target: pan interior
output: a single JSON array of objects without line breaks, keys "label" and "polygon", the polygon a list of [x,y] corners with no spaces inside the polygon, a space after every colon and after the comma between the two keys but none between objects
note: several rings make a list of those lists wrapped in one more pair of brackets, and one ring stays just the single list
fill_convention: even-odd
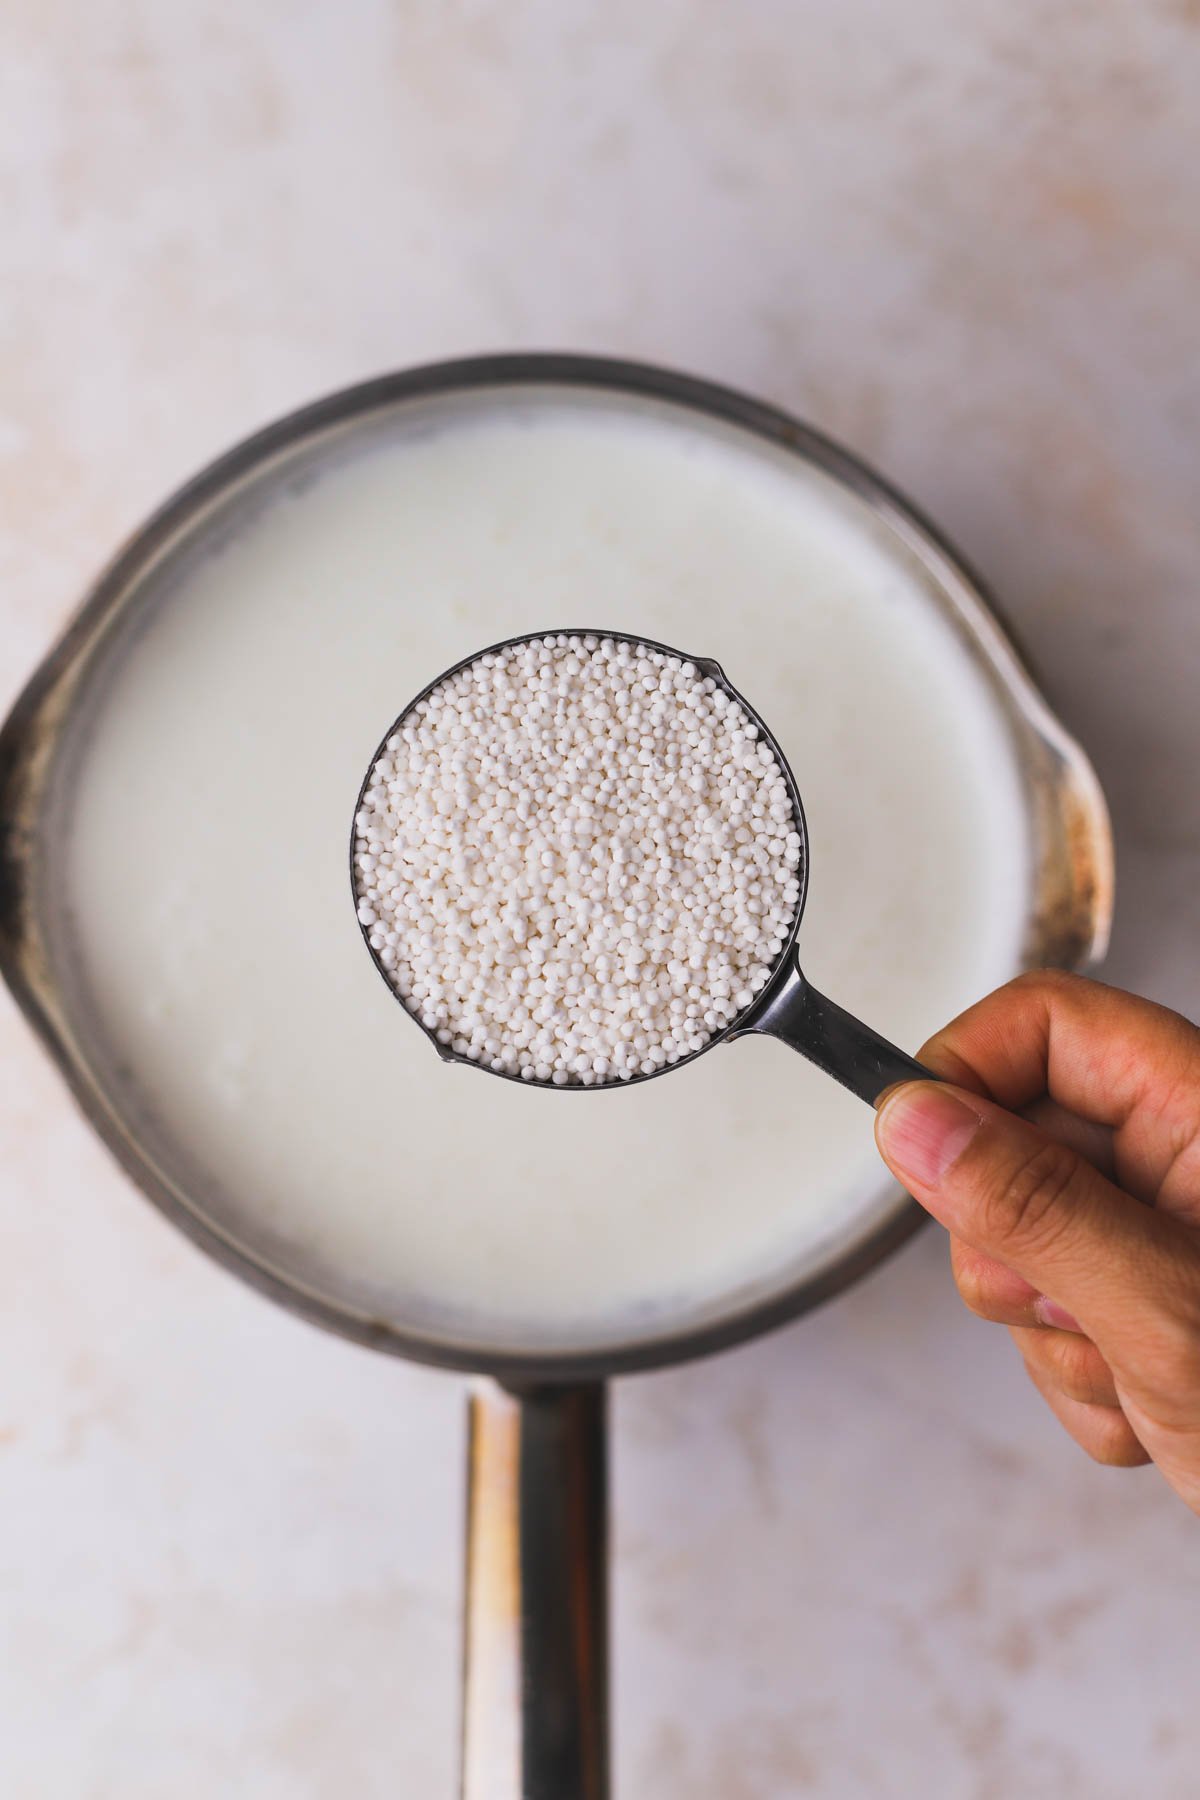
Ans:
[{"label": "pan interior", "polygon": [[868,1111],[780,1045],[752,1040],[721,1049],[663,1080],[585,1106],[442,1064],[406,1024],[364,953],[346,893],[346,812],[380,727],[429,677],[487,643],[580,616],[715,657],[771,725],[804,793],[814,870],[803,928],[804,963],[816,984],[909,1047],[1016,967],[1029,908],[1028,836],[1016,746],[996,693],[907,549],[868,505],[811,465],[743,431],[658,400],[533,385],[407,401],[308,435],[203,511],[142,579],[92,655],[76,714],[57,755],[38,881],[72,1021],[109,1102],[190,1207],[249,1255],[343,1310],[461,1353],[551,1355],[665,1343],[818,1278],[894,1214],[899,1196],[879,1177]]}]

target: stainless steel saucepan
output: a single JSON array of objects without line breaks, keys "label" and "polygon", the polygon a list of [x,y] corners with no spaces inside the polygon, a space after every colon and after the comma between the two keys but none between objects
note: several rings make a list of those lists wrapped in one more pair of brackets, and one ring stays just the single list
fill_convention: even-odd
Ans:
[{"label": "stainless steel saucepan", "polygon": [[921,577],[930,606],[949,619],[997,696],[1018,750],[1032,855],[1023,959],[1027,965],[1085,966],[1106,949],[1112,898],[1112,852],[1105,805],[1087,760],[1050,712],[969,570],[926,521],[862,464],[818,434],[767,406],[704,382],[652,368],[589,357],[519,355],[488,357],[394,374],[334,395],[280,421],[231,450],[167,502],[117,555],[35,673],[0,733],[0,963],[9,985],[91,1123],[144,1194],[212,1256],[263,1292],[315,1323],[377,1349],[481,1375],[470,1404],[463,1794],[472,1800],[602,1800],[607,1792],[605,1380],[622,1372],[667,1364],[733,1344],[803,1312],[858,1278],[906,1238],[922,1216],[903,1195],[838,1242],[786,1292],[758,1301],[741,1296],[702,1327],[568,1355],[439,1340],[323,1292],[232,1234],[199,1193],[160,1169],[112,1067],[83,1041],[72,1018],[68,972],[55,950],[45,872],[50,797],[58,758],[75,722],[85,677],[118,623],[163,588],[163,566],[184,558],[230,497],[258,484],[287,481],[313,446],[364,431],[409,408],[482,395],[597,394],[634,406],[664,407],[763,439],[850,491]]}]

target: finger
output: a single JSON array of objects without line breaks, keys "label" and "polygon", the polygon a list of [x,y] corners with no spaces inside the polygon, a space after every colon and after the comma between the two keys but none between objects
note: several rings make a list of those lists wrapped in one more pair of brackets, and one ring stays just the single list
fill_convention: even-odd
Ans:
[{"label": "finger", "polygon": [[1081,1334],[1083,1329],[1074,1316],[1004,1265],[951,1237],[951,1264],[958,1291],[969,1310],[990,1321],[1011,1326],[1049,1327]]},{"label": "finger", "polygon": [[924,1046],[921,1059],[945,1078],[1017,1111],[1048,1094],[1068,1112],[1115,1131],[1115,1175],[1120,1185],[1139,1198],[1200,1217],[1200,1031],[1183,1017],[1149,1001],[1060,971],[1040,971],[1017,978],[962,1014]]},{"label": "finger", "polygon": [[1147,1465],[1151,1460],[1123,1413],[1108,1407],[1086,1404],[1069,1398],[1044,1379],[1038,1370],[1026,1363],[1031,1379],[1056,1417],[1076,1443],[1097,1462],[1113,1467],[1134,1467]]},{"label": "finger", "polygon": [[993,1258],[976,1250],[957,1237],[951,1237],[951,1266],[957,1289],[965,1305],[978,1316],[993,1322],[1010,1326],[1034,1326],[1040,1323],[1035,1309],[1039,1296],[1037,1288]]},{"label": "finger", "polygon": [[[1115,1134],[1110,1126],[1096,1123],[1070,1111],[1047,1094],[1013,1110],[1051,1136],[1073,1148],[1112,1179],[1115,1173]],[[968,1091],[992,1098],[1000,1097],[988,1094],[985,1084],[971,1071],[952,1069],[953,1059],[942,1053],[931,1053],[927,1047],[921,1051],[922,1059],[937,1072]]]},{"label": "finger", "polygon": [[1180,1015],[1143,998],[1055,969],[1024,974],[978,1002],[929,1040],[922,1055],[935,1060],[938,1074],[984,1093],[1014,1110],[1050,1093],[1063,1107],[1087,1119],[1118,1127],[1150,1093],[1179,1079],[1200,1080],[1200,1032]]},{"label": "finger", "polygon": [[[951,1237],[951,1268],[963,1303],[979,1317],[1010,1326],[1051,1324],[1070,1330],[1080,1330],[1074,1318],[1009,1268]],[[1021,1110],[1023,1116],[1050,1136],[1074,1149],[1107,1175],[1112,1175],[1113,1141],[1111,1129],[1083,1120],[1046,1097]]]},{"label": "finger", "polygon": [[1109,1126],[1096,1123],[1070,1111],[1047,1095],[1019,1109],[1022,1116],[1049,1136],[1071,1148],[1112,1180],[1115,1175],[1115,1146],[1113,1129]]},{"label": "finger", "polygon": [[1011,1334],[1029,1369],[1036,1369],[1048,1386],[1078,1403],[1120,1409],[1120,1401],[1112,1372],[1099,1350],[1086,1338],[1074,1333],[1047,1329],[1015,1327]]},{"label": "finger", "polygon": [[1137,1205],[1077,1154],[987,1100],[930,1082],[911,1082],[890,1090],[876,1116],[876,1138],[886,1163],[920,1203],[971,1248],[998,1261],[1067,1309],[1114,1365],[1135,1372],[1154,1363],[1147,1384],[1177,1378],[1192,1385],[1200,1311],[1200,1255],[1190,1233],[1178,1221]]}]

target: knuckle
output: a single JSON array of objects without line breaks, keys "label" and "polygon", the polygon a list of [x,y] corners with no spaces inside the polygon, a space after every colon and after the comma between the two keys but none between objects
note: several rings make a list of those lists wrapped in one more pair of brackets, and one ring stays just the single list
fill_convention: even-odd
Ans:
[{"label": "knuckle", "polygon": [[1106,1467],[1134,1467],[1143,1465],[1150,1460],[1146,1452],[1123,1415],[1111,1410],[1097,1415],[1090,1423],[1088,1440],[1083,1446],[1092,1460]]},{"label": "knuckle", "polygon": [[1060,1384],[1064,1393],[1070,1398],[1082,1403],[1112,1407],[1115,1398],[1112,1377],[1100,1353],[1086,1340],[1066,1334],[1055,1350]]},{"label": "knuckle", "polygon": [[969,1311],[981,1318],[990,1319],[995,1304],[989,1280],[982,1265],[972,1260],[966,1260],[955,1269],[955,1280],[960,1297]]},{"label": "knuckle", "polygon": [[1088,1340],[1074,1334],[1036,1327],[1015,1332],[1019,1347],[1034,1378],[1068,1399],[1082,1404],[1113,1409],[1118,1405],[1114,1381],[1107,1363],[1097,1348]]},{"label": "knuckle", "polygon": [[1008,984],[1010,989],[1024,994],[1060,993],[1071,992],[1084,984],[1082,978],[1068,971],[1052,967],[1039,967],[1024,972],[1016,977]]},{"label": "knuckle", "polygon": [[1069,1209],[1064,1206],[1079,1180],[1080,1162],[1074,1153],[1061,1143],[1048,1139],[1035,1142],[984,1198],[985,1227],[999,1238],[1018,1236],[1027,1249],[1046,1249],[1070,1222]]}]

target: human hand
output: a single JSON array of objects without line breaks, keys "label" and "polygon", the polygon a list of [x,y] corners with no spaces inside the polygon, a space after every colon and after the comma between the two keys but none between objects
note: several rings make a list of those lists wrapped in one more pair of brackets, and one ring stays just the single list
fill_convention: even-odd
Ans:
[{"label": "human hand", "polygon": [[960,1294],[972,1312],[1008,1326],[1036,1386],[1070,1435],[1099,1462],[1129,1466],[1152,1461],[1189,1506],[1200,1514],[1200,1029],[1151,1001],[1050,970],[1021,977],[971,1008],[928,1042],[921,1059],[950,1083],[906,1082],[885,1094],[876,1119],[877,1143],[892,1172],[951,1234],[952,1265]]}]

